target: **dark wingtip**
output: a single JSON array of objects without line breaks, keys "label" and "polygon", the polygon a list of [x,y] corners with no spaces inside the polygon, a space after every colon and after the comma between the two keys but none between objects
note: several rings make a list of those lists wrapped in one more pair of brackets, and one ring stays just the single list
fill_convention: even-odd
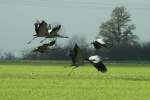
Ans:
[{"label": "dark wingtip", "polygon": [[98,70],[101,71],[102,73],[106,73],[107,71],[106,67],[105,69]]},{"label": "dark wingtip", "polygon": [[35,49],[31,52],[37,52],[39,50]]},{"label": "dark wingtip", "polygon": [[66,36],[66,37],[63,38],[70,38]]}]

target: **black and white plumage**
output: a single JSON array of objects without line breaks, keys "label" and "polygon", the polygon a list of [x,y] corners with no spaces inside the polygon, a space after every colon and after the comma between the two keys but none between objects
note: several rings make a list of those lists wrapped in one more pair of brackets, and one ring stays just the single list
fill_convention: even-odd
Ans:
[{"label": "black and white plumage", "polygon": [[53,28],[48,30],[48,34],[46,36],[44,40],[40,41],[41,43],[47,39],[48,38],[58,38],[56,37],[63,38],[69,38],[67,36],[63,36],[58,33],[61,28],[61,25],[58,25]]},{"label": "black and white plumage", "polygon": [[61,25],[59,25],[55,26],[50,32],[49,30],[49,36],[48,34],[47,38],[53,38],[57,37],[64,38],[68,38],[68,37],[60,35],[58,32],[61,28]]},{"label": "black and white plumage", "polygon": [[97,38],[99,39],[94,40],[92,43],[95,49],[100,49],[104,47],[105,48],[112,47],[112,42],[109,41],[102,38]]},{"label": "black and white plumage", "polygon": [[73,49],[73,50],[68,51],[70,52],[69,55],[71,58],[72,62],[72,66],[78,67],[79,66],[83,64],[84,62],[83,55],[82,57],[81,51],[78,45],[76,43]]},{"label": "black and white plumage", "polygon": [[99,57],[101,56],[95,55],[93,56],[91,56],[87,59],[85,60],[87,60],[99,71],[103,72],[103,73],[107,71],[107,69],[105,65],[103,63],[101,58]]},{"label": "black and white plumage", "polygon": [[50,32],[49,30],[49,36],[53,36],[51,37],[55,36],[54,37],[58,35],[58,31],[61,29],[61,25],[59,25],[55,26]]}]

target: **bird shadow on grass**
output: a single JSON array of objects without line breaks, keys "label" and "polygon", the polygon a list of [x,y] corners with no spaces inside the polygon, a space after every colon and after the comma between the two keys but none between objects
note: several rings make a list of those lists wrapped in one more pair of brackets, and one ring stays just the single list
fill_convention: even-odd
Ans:
[{"label": "bird shadow on grass", "polygon": [[107,78],[105,79],[116,80],[123,80],[136,81],[150,81],[150,78],[142,76],[132,77],[134,76],[109,76],[104,78]]}]

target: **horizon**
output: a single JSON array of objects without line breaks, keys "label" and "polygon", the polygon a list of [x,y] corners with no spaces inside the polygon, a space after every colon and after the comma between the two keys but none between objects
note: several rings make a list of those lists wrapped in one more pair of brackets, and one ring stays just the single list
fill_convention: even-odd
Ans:
[{"label": "horizon", "polygon": [[[0,6],[1,16],[0,20],[1,24],[0,23],[1,31],[0,44],[1,46],[0,51],[3,52],[11,52],[15,54],[16,55],[20,55],[23,50],[31,49],[39,44],[38,40],[41,40],[39,39],[35,40],[31,45],[27,45],[27,42],[31,39],[32,39],[34,31],[34,27],[33,25],[36,20],[44,20],[49,23],[56,24],[54,23],[59,23],[63,25],[63,33],[66,35],[71,36],[75,34],[84,36],[87,40],[87,42],[88,42],[94,39],[99,32],[99,26],[100,26],[102,22],[107,21],[110,17],[112,10],[117,6],[125,6],[131,15],[132,22],[131,23],[135,24],[136,28],[134,32],[140,39],[140,42],[143,42],[150,41],[150,37],[148,37],[148,36],[150,29],[148,26],[147,19],[150,18],[150,12],[148,12],[150,3],[150,1],[142,0],[137,1],[133,0],[119,1],[121,0],[107,0],[103,1],[95,0],[94,1],[86,0],[81,1],[79,0],[64,0],[60,1],[56,0],[47,0],[43,1],[39,0],[35,1],[34,0],[30,1],[22,0],[23,1],[16,0],[12,1],[4,0],[0,0]],[[67,41],[61,39],[58,41],[62,42]]]}]

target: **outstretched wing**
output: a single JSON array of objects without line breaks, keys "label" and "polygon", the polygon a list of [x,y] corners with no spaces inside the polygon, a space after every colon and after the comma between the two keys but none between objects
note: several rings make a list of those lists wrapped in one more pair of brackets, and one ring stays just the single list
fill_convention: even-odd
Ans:
[{"label": "outstretched wing", "polygon": [[34,48],[33,52],[37,52],[44,53],[48,52],[48,48],[49,50],[48,45],[44,44],[40,46],[38,46],[35,50]]},{"label": "outstretched wing", "polygon": [[107,69],[105,65],[104,65],[102,61],[101,62],[94,64],[93,64],[95,68],[99,71],[103,72],[103,73],[107,71]]},{"label": "outstretched wing", "polygon": [[49,46],[53,46],[56,42],[56,40],[52,41],[49,43]]},{"label": "outstretched wing", "polygon": [[38,33],[39,35],[44,36],[48,35],[48,24],[44,21],[42,21],[39,26]]},{"label": "outstretched wing", "polygon": [[42,45],[49,47],[47,46],[53,46],[56,42],[56,40],[52,41],[48,43]]},{"label": "outstretched wing", "polygon": [[108,48],[113,47],[113,40],[107,39],[108,40],[104,40],[106,44],[105,47]]},{"label": "outstretched wing", "polygon": [[100,39],[102,38],[95,40],[97,41],[92,42],[93,45],[95,49],[100,49],[104,47],[107,48],[109,48],[113,46],[113,42],[107,39]]},{"label": "outstretched wing", "polygon": [[102,46],[99,42],[95,41],[92,43],[95,49],[99,49],[103,47]]},{"label": "outstretched wing", "polygon": [[54,27],[50,33],[51,34],[56,34],[54,35],[58,34],[59,29],[60,31],[61,25],[58,25]]},{"label": "outstretched wing", "polygon": [[103,73],[107,71],[107,69],[105,65],[103,63],[101,58],[99,57],[101,56],[95,55],[93,56],[91,56],[87,59],[85,60],[87,60],[99,71],[103,72]]}]

